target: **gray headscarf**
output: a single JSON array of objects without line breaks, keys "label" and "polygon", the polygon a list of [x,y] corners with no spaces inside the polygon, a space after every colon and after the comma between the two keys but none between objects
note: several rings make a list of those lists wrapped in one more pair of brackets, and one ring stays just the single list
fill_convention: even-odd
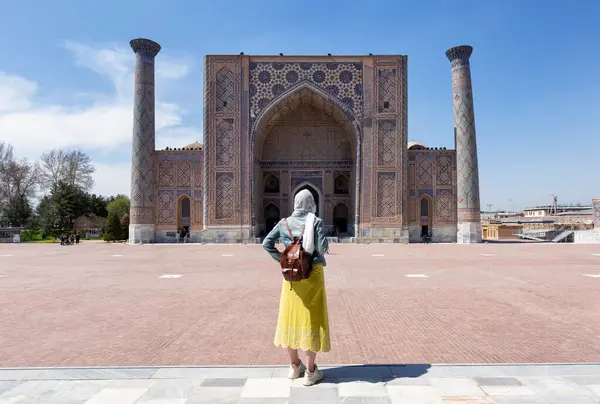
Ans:
[{"label": "gray headscarf", "polygon": [[303,238],[302,243],[303,248],[307,253],[311,254],[315,251],[314,236],[314,229],[316,206],[313,196],[310,191],[304,189],[296,194],[294,202],[294,212],[300,212],[307,213]]}]

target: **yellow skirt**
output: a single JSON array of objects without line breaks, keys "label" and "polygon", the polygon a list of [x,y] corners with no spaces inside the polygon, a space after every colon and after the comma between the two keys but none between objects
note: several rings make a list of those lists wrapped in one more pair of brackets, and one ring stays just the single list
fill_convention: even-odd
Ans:
[{"label": "yellow skirt", "polygon": [[328,315],[325,287],[323,265],[314,265],[309,278],[293,283],[290,291],[290,282],[283,280],[280,301],[278,320],[274,342],[276,346],[315,352],[330,352],[330,339]]}]

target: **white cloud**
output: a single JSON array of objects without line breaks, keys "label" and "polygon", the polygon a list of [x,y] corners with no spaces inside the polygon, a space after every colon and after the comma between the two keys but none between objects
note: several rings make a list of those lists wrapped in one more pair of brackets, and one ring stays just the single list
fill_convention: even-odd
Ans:
[{"label": "white cloud", "polygon": [[18,76],[13,76],[0,72],[0,113],[29,108],[31,105],[31,99],[37,90],[37,84]]},{"label": "white cloud", "polygon": [[107,196],[119,194],[130,195],[131,181],[131,169],[129,161],[118,164],[96,164],[96,171],[94,175],[95,185],[93,192],[100,195]]},{"label": "white cloud", "polygon": [[[43,104],[36,101],[39,84],[26,78],[0,72],[0,139],[13,145],[18,156],[36,159],[45,151],[59,147],[65,148],[80,147],[89,150],[94,159],[94,151],[105,152],[130,147],[133,120],[133,85],[134,55],[131,49],[124,47],[110,47],[96,48],[85,44],[68,41],[63,46],[73,55],[75,64],[90,70],[109,80],[113,86],[113,91],[107,94],[96,94],[90,103],[74,106],[55,104]],[[169,84],[185,78],[191,72],[191,59],[170,57],[161,53],[156,65],[156,78],[159,95],[156,104],[157,147],[171,146],[176,147],[201,139],[202,129],[185,125],[185,111],[178,103],[166,102],[160,94],[168,95]],[[97,168],[95,192],[106,194],[124,193],[122,181],[129,182],[129,163],[105,165],[100,161],[94,160]],[[129,193],[129,184],[125,188]]]}]

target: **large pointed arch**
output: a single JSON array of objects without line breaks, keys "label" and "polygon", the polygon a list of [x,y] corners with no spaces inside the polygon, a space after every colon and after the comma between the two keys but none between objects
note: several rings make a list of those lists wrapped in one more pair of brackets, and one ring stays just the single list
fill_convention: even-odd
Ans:
[{"label": "large pointed arch", "polygon": [[[349,137],[353,148],[352,157],[355,172],[354,179],[354,213],[355,234],[359,234],[360,202],[360,188],[362,172],[362,135],[358,120],[350,109],[339,99],[329,95],[321,89],[309,82],[303,82],[283,93],[269,103],[260,113],[252,123],[250,135],[250,146],[249,165],[251,169],[250,178],[255,179],[256,162],[260,160],[263,145],[268,132],[268,127],[271,121],[292,112],[302,105],[307,104],[321,110],[343,126],[346,133]],[[251,196],[252,225],[256,225],[256,200],[253,189]]]},{"label": "large pointed arch", "polygon": [[352,130],[346,132],[355,136],[357,144],[360,144],[361,136],[361,131],[357,118],[350,109],[340,99],[331,96],[316,86],[309,82],[303,82],[289,89],[272,100],[259,114],[254,121],[251,130],[251,142],[254,146],[257,134],[261,132],[259,129],[261,129],[278,114],[287,112],[286,109],[293,105],[293,102],[311,97],[314,102],[313,105],[318,108],[322,106],[325,111],[331,110],[330,115],[339,121],[347,121]]}]

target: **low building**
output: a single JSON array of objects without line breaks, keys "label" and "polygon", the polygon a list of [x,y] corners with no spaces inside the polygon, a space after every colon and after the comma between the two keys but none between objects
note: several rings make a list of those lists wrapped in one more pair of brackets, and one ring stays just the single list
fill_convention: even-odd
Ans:
[{"label": "low building", "polygon": [[523,224],[514,224],[492,223],[482,225],[482,229],[483,239],[490,240],[513,240],[519,238],[515,235],[521,232],[523,228]]},{"label": "low building", "polygon": [[21,227],[0,227],[0,243],[21,243],[21,232],[25,229]]},{"label": "low building", "polygon": [[548,205],[544,206],[531,207],[524,209],[524,217],[536,217],[553,216],[561,214],[566,214],[570,215],[577,214],[585,214],[582,212],[586,212],[591,215],[592,206],[558,206]]}]

